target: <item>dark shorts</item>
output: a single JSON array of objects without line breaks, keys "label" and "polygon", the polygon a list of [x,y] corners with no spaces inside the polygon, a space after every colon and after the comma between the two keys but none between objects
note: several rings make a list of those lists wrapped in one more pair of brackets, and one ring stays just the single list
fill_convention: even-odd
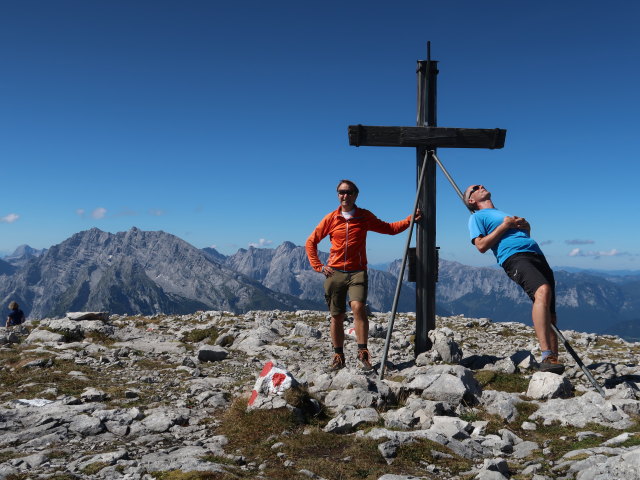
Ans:
[{"label": "dark shorts", "polygon": [[325,279],[324,285],[325,295],[325,299],[331,315],[335,316],[346,312],[346,298],[348,293],[350,301],[358,301],[366,304],[368,288],[368,275],[366,271],[344,272],[334,270],[333,274]]},{"label": "dark shorts", "polygon": [[533,302],[535,299],[535,293],[539,287],[545,284],[551,285],[552,295],[550,306],[551,313],[555,314],[555,281],[553,273],[544,256],[534,253],[519,253],[513,255],[503,262],[503,268],[511,279],[519,285],[527,294]]}]

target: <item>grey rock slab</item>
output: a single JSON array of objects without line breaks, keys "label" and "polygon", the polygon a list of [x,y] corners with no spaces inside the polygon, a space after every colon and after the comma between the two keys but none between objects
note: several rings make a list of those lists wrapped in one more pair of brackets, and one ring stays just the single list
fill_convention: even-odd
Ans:
[{"label": "grey rock slab", "polygon": [[567,398],[572,395],[573,387],[570,381],[563,376],[547,372],[535,372],[530,381],[526,395],[531,398],[540,400],[554,398]]},{"label": "grey rock slab", "polygon": [[159,409],[149,413],[149,415],[139,422],[134,423],[131,427],[131,434],[144,435],[151,433],[160,433],[165,432],[175,425],[180,423],[184,423],[188,417],[189,414],[187,409]]},{"label": "grey rock slab", "polygon": [[612,457],[605,457],[602,462],[588,466],[587,468],[579,468],[572,466],[571,471],[577,471],[577,480],[597,480],[620,479],[640,479],[640,447],[636,447],[632,449]]},{"label": "grey rock slab", "polygon": [[459,363],[462,359],[463,353],[460,347],[454,338],[454,333],[450,328],[445,327],[430,331],[428,335],[433,344],[433,349],[434,353],[437,353],[437,357],[446,363]]},{"label": "grey rock slab", "polygon": [[263,346],[277,342],[281,337],[278,333],[267,327],[261,326],[260,327],[240,333],[236,338],[233,345],[233,350],[240,350],[250,354],[254,354],[256,350],[261,350]]},{"label": "grey rock slab", "polygon": [[512,422],[516,420],[518,416],[516,405],[522,401],[517,394],[492,390],[484,390],[480,399],[481,404],[486,409],[488,413],[498,415],[508,422]]},{"label": "grey rock slab", "polygon": [[369,389],[370,380],[364,375],[345,368],[334,374],[321,374],[316,376],[312,379],[313,385],[310,389],[311,393],[333,390],[340,390],[352,388],[359,388],[367,390]]},{"label": "grey rock slab", "polygon": [[378,445],[378,449],[382,456],[386,459],[391,459],[396,457],[397,453],[400,443],[396,441],[388,441],[382,443]]},{"label": "grey rock slab", "polygon": [[305,323],[301,322],[297,322],[293,329],[292,334],[294,336],[318,339],[322,337],[322,332],[318,329],[310,326]]},{"label": "grey rock slab", "polygon": [[106,400],[108,396],[105,392],[92,387],[87,388],[81,393],[80,398],[85,402],[98,402]]},{"label": "grey rock slab", "polygon": [[377,423],[380,417],[377,411],[372,408],[361,408],[346,411],[329,421],[323,430],[326,432],[335,433],[349,433],[355,430],[360,425],[364,423]]},{"label": "grey rock slab", "polygon": [[83,320],[94,320],[109,321],[109,312],[69,312],[65,315],[68,319],[76,321]]},{"label": "grey rock slab", "polygon": [[513,447],[513,451],[512,456],[519,459],[528,457],[532,455],[536,451],[540,449],[539,445],[537,443],[530,441],[524,441],[517,444]]},{"label": "grey rock slab", "polygon": [[42,321],[40,325],[58,331],[66,332],[81,337],[87,332],[95,332],[102,333],[106,335],[113,335],[115,330],[114,326],[107,324],[100,320],[85,320],[75,321],[67,318]]},{"label": "grey rock slab", "polygon": [[433,423],[430,429],[451,438],[458,440],[463,440],[470,437],[470,433],[474,430],[471,424],[457,417],[441,416],[433,416]]},{"label": "grey rock slab", "polygon": [[92,464],[99,463],[110,465],[115,465],[118,461],[130,458],[127,449],[119,449],[111,452],[107,452],[91,456],[85,456],[69,465],[71,469],[82,470]]},{"label": "grey rock slab", "polygon": [[521,370],[525,370],[532,369],[536,364],[535,358],[530,351],[526,350],[520,350],[515,353],[509,357],[512,362]]},{"label": "grey rock slab", "polygon": [[375,405],[376,400],[373,394],[365,390],[358,388],[351,388],[353,389],[341,390],[334,390],[329,392],[326,396],[324,400],[325,405],[331,408],[337,409],[347,405],[359,408],[371,407]]},{"label": "grey rock slab", "polygon": [[[423,398],[436,401],[442,401],[456,405],[465,400],[475,403],[476,397],[480,392],[480,388],[474,378],[471,382],[468,378],[462,378],[447,372],[439,372],[420,375],[413,379],[407,386],[408,389],[414,391],[420,391]],[[466,384],[465,380],[469,381]]]},{"label": "grey rock slab", "polygon": [[150,340],[141,340],[135,340],[124,342],[119,342],[113,345],[117,348],[126,347],[132,350],[135,350],[147,353],[156,353],[160,354],[164,353],[180,355],[184,355],[186,352],[186,348],[181,343],[174,341],[161,341],[149,339]]},{"label": "grey rock slab", "polygon": [[417,409],[409,407],[403,407],[394,410],[390,410],[381,414],[384,419],[386,428],[408,430],[414,427],[420,420],[414,415]]},{"label": "grey rock slab", "polygon": [[41,329],[34,329],[24,341],[24,342],[28,344],[39,343],[53,343],[64,342],[64,336],[61,334]]},{"label": "grey rock slab", "polygon": [[2,463],[4,464],[0,464],[0,480],[3,480],[11,476],[14,476],[19,474],[19,470],[12,466],[6,463]]},{"label": "grey rock slab", "polygon": [[506,480],[510,478],[509,476],[502,473],[498,471],[490,470],[481,470],[473,479],[480,480]]},{"label": "grey rock slab", "polygon": [[199,361],[204,362],[216,362],[221,361],[227,358],[229,354],[229,351],[222,347],[214,345],[203,345],[198,349],[197,356]]},{"label": "grey rock slab", "polygon": [[0,345],[19,343],[20,341],[20,337],[15,331],[9,330],[5,328],[0,327]]},{"label": "grey rock slab", "polygon": [[610,402],[603,398],[596,392],[588,391],[584,395],[569,399],[553,399],[540,403],[539,409],[528,418],[532,420],[542,419],[546,426],[556,421],[563,425],[568,425],[583,428],[590,423],[595,423],[623,430],[630,427],[633,423],[627,414]]},{"label": "grey rock slab", "polygon": [[401,431],[391,430],[384,428],[374,428],[365,433],[361,431],[356,432],[356,436],[377,439],[393,440],[402,444],[413,441],[417,439],[427,439],[445,446],[450,449],[455,453],[469,459],[482,458],[486,453],[479,444],[466,440],[466,444],[446,436],[441,433],[430,430],[421,430]]},{"label": "grey rock slab", "polygon": [[30,469],[38,467],[43,464],[49,461],[49,459],[46,455],[40,454],[34,454],[14,459],[10,461],[11,465],[21,469]]},{"label": "grey rock slab", "polygon": [[187,446],[168,451],[164,450],[143,455],[139,460],[139,464],[147,469],[147,471],[163,471],[180,470],[185,472],[192,471],[209,471],[223,474],[225,470],[221,465],[214,463],[201,460],[202,457],[206,456],[209,452],[204,447],[196,446]]},{"label": "grey rock slab", "polygon": [[381,476],[376,480],[421,480],[428,477],[417,477],[410,475],[385,474]]},{"label": "grey rock slab", "polygon": [[105,427],[99,419],[88,415],[81,414],[74,417],[68,427],[71,432],[77,433],[83,436],[94,436],[104,431]]}]

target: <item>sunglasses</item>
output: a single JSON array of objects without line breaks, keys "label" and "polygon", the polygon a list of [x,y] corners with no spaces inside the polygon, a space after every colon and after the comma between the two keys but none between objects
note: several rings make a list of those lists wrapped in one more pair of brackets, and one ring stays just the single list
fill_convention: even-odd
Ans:
[{"label": "sunglasses", "polygon": [[354,194],[354,191],[350,190],[339,190],[337,191],[338,195],[346,195],[350,196]]},{"label": "sunglasses", "polygon": [[483,185],[474,185],[471,189],[469,193],[468,198],[470,198],[470,197],[475,191],[479,190],[482,186]]}]

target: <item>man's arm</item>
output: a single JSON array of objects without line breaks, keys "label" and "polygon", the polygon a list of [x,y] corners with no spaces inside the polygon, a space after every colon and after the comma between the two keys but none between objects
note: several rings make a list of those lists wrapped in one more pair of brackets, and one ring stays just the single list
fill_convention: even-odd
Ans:
[{"label": "man's arm", "polygon": [[[406,219],[391,223],[385,222],[379,219],[372,214],[369,220],[369,224],[368,229],[377,233],[395,235],[400,233],[407,229],[410,225],[412,215],[409,215]],[[417,209],[415,215],[415,222],[418,222],[422,217],[422,213],[420,209]]]},{"label": "man's arm", "polygon": [[305,248],[311,267],[318,272],[323,272],[323,265],[318,255],[317,246],[320,241],[327,236],[328,232],[325,231],[325,227],[327,222],[327,217],[325,217],[315,229],[306,241]]},{"label": "man's arm", "polygon": [[524,230],[528,235],[530,231],[530,225],[524,218],[515,216],[506,216],[500,225],[486,236],[479,236],[473,239],[472,242],[481,253],[484,253],[497,244],[505,233],[510,229],[517,229]]}]

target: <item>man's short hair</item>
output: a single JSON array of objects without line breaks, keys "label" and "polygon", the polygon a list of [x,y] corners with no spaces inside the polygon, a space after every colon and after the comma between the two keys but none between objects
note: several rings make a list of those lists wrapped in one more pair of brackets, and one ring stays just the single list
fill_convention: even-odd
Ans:
[{"label": "man's short hair", "polygon": [[19,305],[14,301],[12,301],[9,305],[9,309],[13,310],[17,310],[19,307]]},{"label": "man's short hair", "polygon": [[350,180],[346,179],[341,179],[336,188],[337,192],[339,189],[341,184],[345,183],[349,185],[350,189],[354,191],[356,195],[359,193],[359,190],[355,183]]},{"label": "man's short hair", "polygon": [[478,210],[477,204],[471,205],[469,202],[470,195],[472,194],[471,188],[475,186],[476,185],[470,185],[465,191],[463,198],[464,204],[470,209],[474,211]]}]

